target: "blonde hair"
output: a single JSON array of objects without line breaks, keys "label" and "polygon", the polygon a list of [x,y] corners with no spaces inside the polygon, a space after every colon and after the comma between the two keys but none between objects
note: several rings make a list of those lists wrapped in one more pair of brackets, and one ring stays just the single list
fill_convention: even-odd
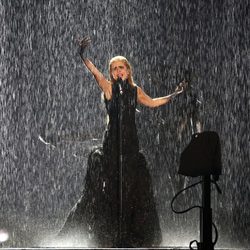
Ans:
[{"label": "blonde hair", "polygon": [[112,75],[112,71],[111,67],[114,62],[120,61],[124,63],[129,71],[128,80],[129,84],[132,86],[136,86],[136,85],[133,80],[132,73],[132,68],[130,64],[126,58],[122,56],[116,56],[112,58],[109,62],[109,73],[112,84],[113,82],[114,84],[115,80]]}]

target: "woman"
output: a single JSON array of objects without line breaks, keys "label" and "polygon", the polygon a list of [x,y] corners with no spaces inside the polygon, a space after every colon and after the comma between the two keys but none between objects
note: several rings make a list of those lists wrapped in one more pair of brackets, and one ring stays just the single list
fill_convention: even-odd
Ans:
[{"label": "woman", "polygon": [[84,64],[94,76],[99,86],[104,94],[104,98],[109,120],[103,139],[103,146],[92,151],[89,156],[84,193],[69,215],[64,226],[59,235],[66,235],[72,233],[80,237],[84,234],[91,238],[99,247],[150,247],[159,245],[161,241],[161,233],[152,190],[152,182],[146,165],[146,161],[144,157],[139,151],[139,146],[135,121],[136,104],[139,103],[149,107],[156,107],[168,103],[172,97],[182,92],[179,88],[171,95],[153,99],[146,94],[143,90],[134,83],[132,76],[132,69],[129,63],[125,57],[118,56],[111,59],[109,65],[110,80],[107,80],[94,65],[91,61],[84,56],[85,50],[90,42],[90,38],[83,38],[80,42],[80,54]]}]

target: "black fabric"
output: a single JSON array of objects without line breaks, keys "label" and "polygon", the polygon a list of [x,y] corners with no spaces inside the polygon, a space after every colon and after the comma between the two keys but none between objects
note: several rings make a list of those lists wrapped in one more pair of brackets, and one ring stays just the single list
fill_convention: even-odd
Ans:
[{"label": "black fabric", "polygon": [[187,176],[195,177],[199,176],[212,175],[216,176],[221,175],[221,168],[222,170],[221,161],[221,151],[219,137],[217,133],[212,131],[204,131],[206,132],[198,133],[193,135],[190,143],[184,150],[181,155],[180,166],[178,173]]},{"label": "black fabric", "polygon": [[[89,156],[85,187],[82,197],[74,207],[70,213],[59,235],[65,235],[71,231],[78,235],[85,234],[100,247],[111,247],[115,246],[124,247],[148,247],[160,245],[161,239],[161,234],[158,217],[153,196],[152,183],[150,175],[146,165],[145,157],[139,151],[139,146],[135,121],[135,113],[137,101],[137,87],[133,87],[127,82],[120,81],[112,84],[112,100],[105,100],[106,107],[109,117],[109,122],[106,130],[104,134],[103,147],[94,149]],[[121,165],[123,174],[122,183],[122,213],[121,242],[118,238],[119,212],[119,202],[120,198],[119,187],[119,176]]]}]

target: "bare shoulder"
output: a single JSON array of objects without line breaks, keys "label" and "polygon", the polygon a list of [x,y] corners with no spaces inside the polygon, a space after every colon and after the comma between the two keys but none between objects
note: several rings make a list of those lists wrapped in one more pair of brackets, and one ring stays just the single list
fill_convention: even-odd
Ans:
[{"label": "bare shoulder", "polygon": [[143,92],[142,88],[137,85],[134,86],[137,88],[137,92],[138,96],[143,94]]},{"label": "bare shoulder", "polygon": [[137,92],[138,92],[140,87],[136,84],[134,82],[133,87],[136,88]]},{"label": "bare shoulder", "polygon": [[108,90],[112,92],[112,82],[109,80],[107,80],[107,82]]},{"label": "bare shoulder", "polygon": [[137,85],[135,85],[137,93],[137,101],[140,103],[144,102],[143,101],[144,96],[143,93],[144,93],[142,89],[142,88]]},{"label": "bare shoulder", "polygon": [[103,92],[110,91],[112,83],[111,85],[111,82],[104,77],[103,77],[99,83],[100,86],[103,91]]}]

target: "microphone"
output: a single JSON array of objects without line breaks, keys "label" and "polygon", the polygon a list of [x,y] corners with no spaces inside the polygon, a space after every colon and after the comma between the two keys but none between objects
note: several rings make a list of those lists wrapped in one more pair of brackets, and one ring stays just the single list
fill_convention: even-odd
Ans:
[{"label": "microphone", "polygon": [[123,95],[123,90],[121,84],[122,79],[120,78],[118,78],[118,83],[120,95]]},{"label": "microphone", "polygon": [[123,95],[123,92],[121,84],[120,83],[118,84],[119,88],[120,94]]}]

